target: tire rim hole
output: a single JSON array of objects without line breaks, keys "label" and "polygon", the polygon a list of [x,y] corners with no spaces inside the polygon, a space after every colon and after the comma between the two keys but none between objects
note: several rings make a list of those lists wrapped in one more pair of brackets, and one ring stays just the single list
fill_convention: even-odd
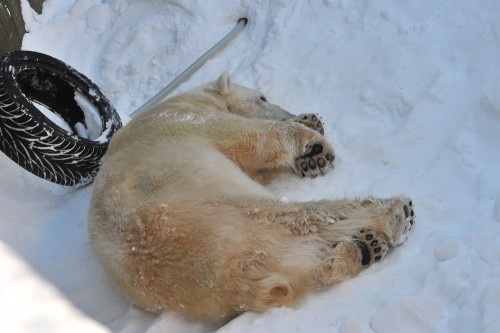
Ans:
[{"label": "tire rim hole", "polygon": [[22,70],[17,73],[16,79],[25,95],[36,108],[46,117],[61,129],[79,137],[99,142],[99,138],[103,131],[103,125],[96,107],[91,99],[81,92],[75,89],[72,84],[54,73],[50,73],[39,68]]}]

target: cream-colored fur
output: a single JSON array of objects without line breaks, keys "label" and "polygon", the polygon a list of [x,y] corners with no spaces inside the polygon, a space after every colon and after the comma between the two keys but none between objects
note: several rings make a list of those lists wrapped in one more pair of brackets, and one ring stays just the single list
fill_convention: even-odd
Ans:
[{"label": "cream-colored fur", "polygon": [[262,311],[274,306],[293,306],[306,294],[353,276],[370,264],[381,260],[390,246],[396,246],[404,242],[415,221],[412,202],[405,198],[349,200],[285,203],[274,197],[262,184],[285,172],[291,171],[301,176],[315,177],[333,169],[335,154],[323,135],[322,125],[315,115],[306,114],[297,117],[270,103],[258,92],[232,83],[226,72],[218,80],[169,99],[133,120],[115,135],[94,185],[89,214],[89,231],[92,245],[105,270],[120,289],[137,305],[152,311],[173,310],[193,319],[222,323],[245,311]]}]

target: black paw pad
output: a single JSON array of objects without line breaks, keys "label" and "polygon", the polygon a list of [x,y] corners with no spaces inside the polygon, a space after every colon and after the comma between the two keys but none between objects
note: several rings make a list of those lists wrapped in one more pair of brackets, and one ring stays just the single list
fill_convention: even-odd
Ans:
[{"label": "black paw pad", "polygon": [[321,144],[314,144],[311,150],[306,156],[307,157],[311,157],[322,153],[323,151],[323,145]]},{"label": "black paw pad", "polygon": [[370,252],[367,245],[363,242],[358,239],[355,238],[353,241],[358,247],[359,248],[362,255],[361,264],[364,266],[369,265],[371,260],[371,257]]},{"label": "black paw pad", "polygon": [[403,210],[405,215],[405,219],[411,218],[409,220],[410,226],[413,226],[415,217],[414,209],[413,208],[413,204],[411,200],[410,202],[409,200],[408,205],[403,205]]},{"label": "black paw pad", "polygon": [[312,158],[309,162],[309,166],[313,171],[316,167],[316,163]]}]

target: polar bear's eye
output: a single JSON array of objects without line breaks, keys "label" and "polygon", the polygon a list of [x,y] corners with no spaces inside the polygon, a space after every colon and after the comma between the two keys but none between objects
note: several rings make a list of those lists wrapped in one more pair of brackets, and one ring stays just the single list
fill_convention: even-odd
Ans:
[{"label": "polar bear's eye", "polygon": [[261,96],[260,99],[261,100],[265,102],[267,102],[267,100],[265,96]]}]

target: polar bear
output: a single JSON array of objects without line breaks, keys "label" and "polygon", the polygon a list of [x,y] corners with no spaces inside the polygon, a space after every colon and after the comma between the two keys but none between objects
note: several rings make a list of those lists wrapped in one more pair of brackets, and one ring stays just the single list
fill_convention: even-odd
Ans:
[{"label": "polar bear", "polygon": [[334,168],[335,152],[325,138],[321,121],[313,113],[294,116],[276,105],[270,104],[260,92],[232,83],[226,71],[216,80],[169,99],[131,121],[114,136],[94,184],[88,216],[89,235],[96,254],[108,275],[130,300],[142,308],[156,312],[164,310],[175,311],[191,319],[221,324],[245,311],[262,311],[277,306],[293,306],[307,294],[354,276],[364,268],[383,259],[389,248],[403,244],[415,224],[414,205],[410,199],[401,196],[388,199],[366,199],[307,202],[282,202],[262,185],[283,173],[291,171],[302,177],[317,177]]}]

